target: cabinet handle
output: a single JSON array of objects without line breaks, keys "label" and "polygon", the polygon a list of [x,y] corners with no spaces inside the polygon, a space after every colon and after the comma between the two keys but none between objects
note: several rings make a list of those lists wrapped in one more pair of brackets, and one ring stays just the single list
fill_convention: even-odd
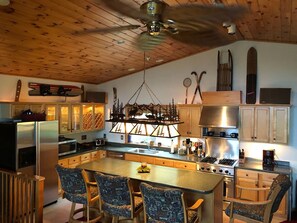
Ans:
[{"label": "cabinet handle", "polygon": [[248,174],[245,175],[248,177]]},{"label": "cabinet handle", "polygon": [[273,138],[273,140],[276,140],[276,138]]}]

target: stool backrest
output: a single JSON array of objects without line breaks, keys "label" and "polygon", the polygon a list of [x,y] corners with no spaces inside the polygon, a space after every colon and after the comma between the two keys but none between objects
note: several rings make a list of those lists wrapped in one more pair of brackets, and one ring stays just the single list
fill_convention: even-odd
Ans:
[{"label": "stool backrest", "polygon": [[166,222],[171,223],[176,222],[180,223],[187,222],[187,216],[185,208],[185,205],[183,197],[183,193],[180,189],[166,188],[162,188],[154,187],[150,185],[145,183],[141,183],[140,188],[143,197],[144,207],[144,211],[148,222]]}]

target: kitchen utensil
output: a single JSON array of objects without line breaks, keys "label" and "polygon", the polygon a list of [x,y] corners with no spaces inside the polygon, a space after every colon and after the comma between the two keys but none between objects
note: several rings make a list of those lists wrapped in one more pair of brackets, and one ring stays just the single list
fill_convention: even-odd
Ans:
[{"label": "kitchen utensil", "polygon": [[191,86],[192,82],[190,78],[185,78],[183,82],[184,87],[186,87],[186,95],[185,104],[187,104],[188,90],[189,87]]},{"label": "kitchen utensil", "polygon": [[230,136],[232,138],[237,138],[238,137],[238,133],[231,133]]},{"label": "kitchen utensil", "polygon": [[214,135],[214,131],[208,131],[207,134],[209,136],[213,136]]},{"label": "kitchen utensil", "polygon": [[220,137],[225,137],[226,133],[224,132],[220,132]]}]

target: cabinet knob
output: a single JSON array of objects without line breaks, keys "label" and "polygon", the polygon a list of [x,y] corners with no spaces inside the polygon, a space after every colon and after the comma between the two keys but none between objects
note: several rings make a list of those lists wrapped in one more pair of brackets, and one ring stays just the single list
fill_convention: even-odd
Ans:
[{"label": "cabinet knob", "polygon": [[254,139],[257,139],[257,137],[254,137]]},{"label": "cabinet knob", "polygon": [[273,138],[273,140],[276,140],[276,138]]}]

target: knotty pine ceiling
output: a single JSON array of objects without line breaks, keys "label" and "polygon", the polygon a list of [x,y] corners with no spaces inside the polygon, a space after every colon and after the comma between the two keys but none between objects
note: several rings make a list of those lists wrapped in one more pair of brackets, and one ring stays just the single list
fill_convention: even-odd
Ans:
[{"label": "knotty pine ceiling", "polygon": [[[0,73],[3,74],[71,81],[85,83],[99,84],[143,70],[144,65],[143,58],[143,53],[136,49],[134,45],[134,39],[144,30],[138,29],[106,34],[93,34],[75,35],[76,31],[127,25],[131,24],[142,25],[139,21],[121,15],[104,7],[100,0],[11,0],[10,7],[0,7]],[[297,44],[297,0],[221,0],[220,2],[226,5],[231,4],[237,4],[242,5],[250,9],[249,13],[236,22],[237,28],[236,34],[228,37],[231,42],[241,40],[249,40],[288,43]],[[146,54],[151,58],[146,63],[146,68],[156,66],[207,50],[208,47],[188,45],[170,39]],[[164,0],[171,6],[181,4],[213,4],[214,0]],[[140,0],[124,0],[137,8],[146,1]],[[227,34],[227,30],[218,25],[218,28]]]}]

